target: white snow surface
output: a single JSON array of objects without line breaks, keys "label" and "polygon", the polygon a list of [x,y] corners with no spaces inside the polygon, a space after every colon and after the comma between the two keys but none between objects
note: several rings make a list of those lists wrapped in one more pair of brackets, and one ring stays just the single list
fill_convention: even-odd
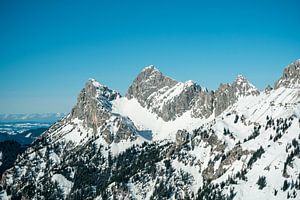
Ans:
[{"label": "white snow surface", "polygon": [[299,118],[300,104],[300,89],[281,88],[276,89],[278,90],[274,90],[268,94],[263,92],[258,96],[249,96],[243,97],[235,104],[227,110],[234,110],[243,115],[248,119],[253,122],[264,122],[267,115],[273,118],[288,117],[294,114]]},{"label": "white snow surface", "polygon": [[67,180],[63,175],[59,174],[54,174],[51,180],[54,182],[56,181],[64,192],[64,196],[66,197],[70,192],[73,186],[73,183],[72,182]]},{"label": "white snow surface", "polygon": [[166,122],[161,118],[147,109],[141,106],[137,100],[133,98],[129,100],[125,97],[120,97],[122,98],[118,98],[112,102],[112,112],[117,113],[130,118],[139,130],[148,130],[152,131],[153,135],[153,140],[175,139],[175,135],[178,130],[185,129],[191,131],[197,128],[202,124],[211,120],[212,119],[207,119],[195,118],[191,117],[190,111],[188,111],[181,116],[182,117],[177,117],[174,121],[170,121]]}]

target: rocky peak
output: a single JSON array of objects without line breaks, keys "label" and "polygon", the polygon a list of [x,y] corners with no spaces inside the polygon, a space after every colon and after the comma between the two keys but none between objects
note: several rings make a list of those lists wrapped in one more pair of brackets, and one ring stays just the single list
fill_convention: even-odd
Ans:
[{"label": "rocky peak", "polygon": [[115,99],[120,96],[120,94],[99,83],[93,79],[91,79],[86,82],[85,86],[80,93],[77,99],[77,102],[75,106],[72,110],[70,117],[74,119],[75,118],[79,118],[77,119],[83,120],[85,125],[91,128],[95,128],[99,127],[102,123],[110,117],[111,105],[110,101]]},{"label": "rocky peak", "polygon": [[249,82],[244,76],[240,75],[238,75],[234,82],[231,85],[232,89],[236,91],[236,95],[240,96],[257,95],[259,94],[259,92],[254,85]]},{"label": "rocky peak", "polygon": [[241,85],[248,82],[248,81],[243,75],[239,74],[238,74],[235,80],[235,83],[239,84],[240,85]]},{"label": "rocky peak", "polygon": [[277,81],[275,85],[275,89],[282,87],[289,88],[300,88],[300,59],[292,63],[287,66],[284,70],[282,77]]},{"label": "rocky peak", "polygon": [[146,67],[142,70],[142,72],[153,73],[161,73],[154,65],[150,65]]},{"label": "rocky peak", "polygon": [[113,142],[119,143],[122,140],[135,140],[138,131],[130,119],[111,112],[112,103],[110,102],[121,96],[118,92],[110,89],[106,86],[99,83],[93,79],[89,79],[77,98],[77,102],[75,106],[72,110],[71,114],[69,118],[71,120],[77,118],[80,120],[82,120],[85,127],[93,129],[94,134],[100,134],[107,143],[110,144]]},{"label": "rocky peak", "polygon": [[109,101],[111,101],[121,96],[117,91],[109,89],[107,86],[101,84],[94,79],[89,79],[86,84],[85,86],[85,90],[87,94],[98,99],[100,98],[104,98],[108,100]]},{"label": "rocky peak", "polygon": [[142,106],[146,106],[146,101],[149,96],[155,92],[161,89],[166,87],[168,88],[172,87],[178,83],[178,82],[170,78],[165,76],[156,68],[152,65],[150,65],[142,70],[142,72],[138,75],[129,88],[126,96],[130,99],[132,98],[136,98]]},{"label": "rocky peak", "polygon": [[221,84],[214,94],[214,101],[215,115],[217,116],[219,115],[226,109],[231,105],[233,105],[240,97],[252,95],[256,96],[259,95],[259,91],[243,76],[242,75],[238,75],[234,82],[231,84]]}]

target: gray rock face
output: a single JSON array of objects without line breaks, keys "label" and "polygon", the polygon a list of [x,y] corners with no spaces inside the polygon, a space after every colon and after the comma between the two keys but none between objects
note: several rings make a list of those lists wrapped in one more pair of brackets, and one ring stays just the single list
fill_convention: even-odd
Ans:
[{"label": "gray rock face", "polygon": [[[83,121],[83,125],[94,130],[94,134],[101,134],[107,143],[117,142],[128,139],[132,140],[136,138],[137,130],[133,123],[127,118],[111,113],[111,101],[116,99],[120,94],[99,83],[92,79],[87,82],[84,89],[80,93],[77,100],[77,104],[75,106],[72,110],[69,120],[77,118]],[[100,133],[97,132],[100,128]]]},{"label": "gray rock face", "polygon": [[[162,107],[154,107],[154,112],[156,112],[160,117],[166,121],[173,120],[177,117],[181,116],[184,112],[191,109],[193,105],[193,102],[198,95],[201,89],[199,86],[194,83],[190,85],[186,84],[183,90],[179,95],[175,96],[171,99],[169,101],[165,101],[162,105]],[[156,101],[155,100],[151,102],[155,103]],[[176,87],[176,86],[177,85],[173,86]]]},{"label": "gray rock face", "polygon": [[127,99],[136,98],[143,107],[147,106],[147,100],[150,95],[159,90],[163,88],[170,88],[177,84],[177,81],[174,80],[165,76],[153,66],[149,66],[144,69],[137,77],[133,82],[133,84],[129,87],[126,97],[127,95]]},{"label": "gray rock face", "polygon": [[185,130],[178,130],[176,134],[176,145],[179,146],[180,146],[188,142],[189,138],[189,133]]},{"label": "gray rock face", "polygon": [[230,166],[237,160],[243,156],[248,155],[251,153],[247,150],[243,150],[240,146],[235,146],[233,149],[228,152],[226,157],[220,164],[219,166],[215,171],[214,167],[214,163],[210,163],[208,167],[204,170],[202,174],[204,179],[207,180],[214,180],[220,177],[228,170],[228,166]]},{"label": "gray rock face", "polygon": [[214,94],[214,101],[215,115],[217,116],[223,112],[228,106],[232,104],[236,101],[236,97],[234,97],[234,95],[231,89],[231,85],[229,84],[221,84],[218,89]]},{"label": "gray rock face", "polygon": [[[102,133],[103,137],[108,144],[110,144],[113,142],[118,143],[122,140],[128,140],[132,141],[136,139],[138,133],[137,129],[130,119],[126,117],[118,116],[114,116],[102,126],[100,132]],[[111,130],[116,129],[116,132]]]},{"label": "gray rock face", "polygon": [[72,110],[71,114],[71,118],[77,118],[84,121],[84,125],[91,128],[96,129],[100,126],[107,120],[111,117],[110,109],[111,111],[111,105],[110,101],[116,99],[120,94],[98,83],[94,80],[89,80],[86,84],[84,89],[80,93],[77,99],[77,103]]},{"label": "gray rock face", "polygon": [[199,118],[207,118],[213,114],[214,108],[214,93],[206,90],[199,92],[196,98],[194,98],[193,106],[191,112],[192,117]]},{"label": "gray rock face", "polygon": [[292,63],[285,68],[282,76],[276,83],[274,88],[276,89],[281,87],[290,88],[300,88],[300,60],[298,60],[293,63]]}]

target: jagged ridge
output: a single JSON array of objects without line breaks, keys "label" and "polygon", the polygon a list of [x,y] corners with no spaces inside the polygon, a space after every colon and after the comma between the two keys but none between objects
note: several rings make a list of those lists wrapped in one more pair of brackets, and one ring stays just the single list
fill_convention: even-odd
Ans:
[{"label": "jagged ridge", "polygon": [[201,117],[206,118],[210,117],[214,112],[216,117],[223,112],[223,111],[238,100],[241,96],[258,95],[259,91],[246,79],[240,75],[237,78],[232,84],[221,84],[219,88],[215,91],[208,91],[190,80],[184,83],[175,81],[163,75],[158,69],[153,66],[149,66],[142,71],[133,82],[126,95],[128,99],[136,98],[140,104],[156,114],[164,120],[167,121],[173,120],[180,116],[187,111],[192,110],[191,115],[196,118]]}]

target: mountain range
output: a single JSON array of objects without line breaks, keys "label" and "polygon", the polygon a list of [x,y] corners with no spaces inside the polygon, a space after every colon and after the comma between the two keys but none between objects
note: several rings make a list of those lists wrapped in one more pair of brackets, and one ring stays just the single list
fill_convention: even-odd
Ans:
[{"label": "mountain range", "polygon": [[210,91],[192,81],[180,82],[166,76],[153,66],[145,67],[134,80],[124,98],[118,92],[92,79],[88,80],[79,94],[76,104],[70,113],[53,125],[37,139],[18,157],[13,167],[5,171],[1,179],[1,187],[0,198],[5,199],[164,199],[246,199],[300,199],[300,59],[285,67],[283,74],[273,86],[260,91],[244,77],[240,75],[231,83],[223,84],[216,90]]},{"label": "mountain range", "polygon": [[64,117],[67,114],[63,113],[36,113],[32,114],[0,114],[0,123],[24,122],[35,122],[44,123],[42,122],[52,123],[57,121]]}]

